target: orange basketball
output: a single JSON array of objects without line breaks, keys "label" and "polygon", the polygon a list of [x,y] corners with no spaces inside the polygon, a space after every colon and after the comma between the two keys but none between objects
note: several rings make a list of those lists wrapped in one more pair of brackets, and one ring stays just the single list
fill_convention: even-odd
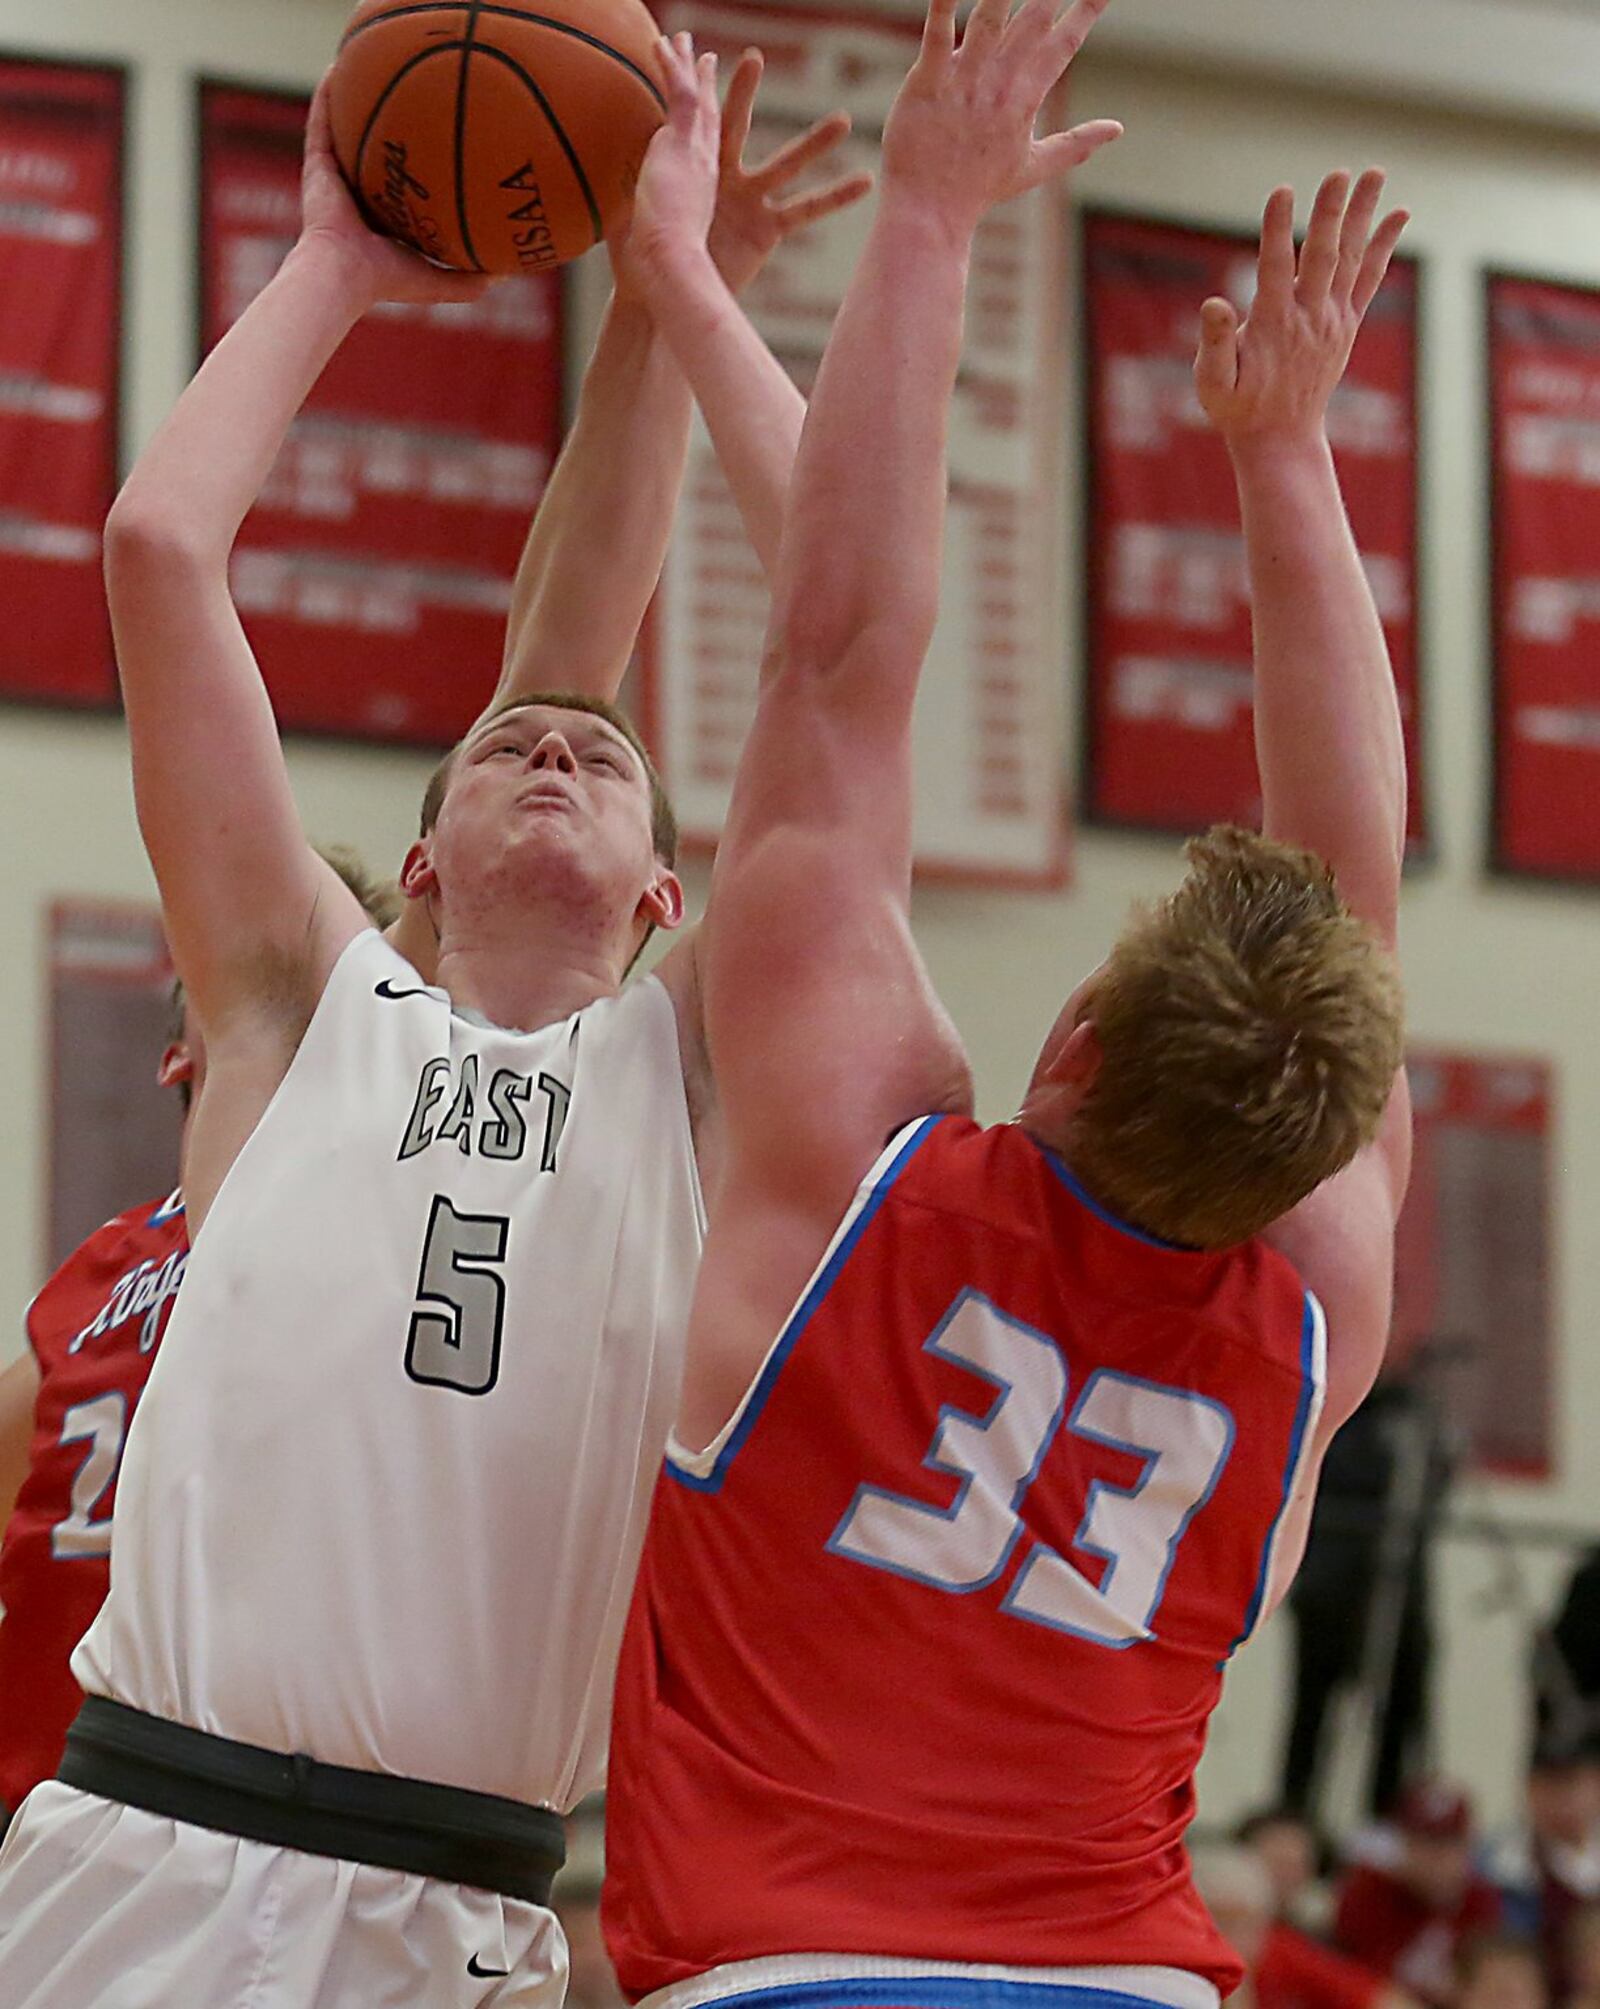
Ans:
[{"label": "orange basketball", "polygon": [[440,263],[464,270],[501,274],[547,270],[588,250],[610,230],[630,196],[649,140],[665,116],[654,51],[660,31],[640,0],[368,0],[360,1],[341,46],[330,89],[335,151],[370,223]]}]

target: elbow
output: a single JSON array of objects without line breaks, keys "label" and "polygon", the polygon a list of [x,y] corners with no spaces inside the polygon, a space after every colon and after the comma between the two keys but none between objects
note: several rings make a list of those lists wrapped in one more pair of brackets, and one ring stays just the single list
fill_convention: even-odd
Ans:
[{"label": "elbow", "polygon": [[937,598],[920,607],[902,599],[892,607],[882,604],[830,605],[824,589],[810,596],[795,596],[773,627],[763,667],[764,680],[780,674],[788,681],[822,683],[836,679],[851,666],[873,661],[885,668],[896,661],[920,666],[931,645],[937,622]]},{"label": "elbow", "polygon": [[227,567],[227,546],[219,547],[214,533],[206,536],[162,503],[124,490],[107,516],[103,539],[103,558],[108,590],[113,596],[123,587],[152,577],[197,573],[208,568]]}]

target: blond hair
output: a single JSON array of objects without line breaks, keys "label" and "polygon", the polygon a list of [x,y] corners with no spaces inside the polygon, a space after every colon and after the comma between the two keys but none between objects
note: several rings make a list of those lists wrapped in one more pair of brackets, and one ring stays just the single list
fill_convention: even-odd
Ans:
[{"label": "blond hair", "polygon": [[1099,1199],[1134,1225],[1166,1240],[1199,1248],[1229,1247],[1261,1231],[1343,1167],[1375,1136],[1403,1058],[1403,1004],[1396,962],[1341,902],[1330,869],[1314,855],[1235,828],[1219,828],[1188,845],[1189,875],[1173,897],[1139,912],[1119,941],[1084,1004],[1101,1052],[1101,1064],[1061,1143],[1073,1167]]}]

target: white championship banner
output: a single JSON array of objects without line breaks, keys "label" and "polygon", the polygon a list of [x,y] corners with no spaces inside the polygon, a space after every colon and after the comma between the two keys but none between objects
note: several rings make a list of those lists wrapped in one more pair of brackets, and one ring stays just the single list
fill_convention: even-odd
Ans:
[{"label": "white championship banner", "polygon": [[[1063,729],[1064,643],[1056,602],[1060,529],[1053,443],[1059,432],[1057,333],[1064,286],[1060,196],[1042,191],[1005,207],[985,221],[975,252],[964,357],[951,425],[951,495],[941,620],[924,678],[916,722],[916,849],[919,872],[993,884],[1057,885],[1067,877],[1067,820]],[[680,519],[644,661],[645,713],[688,840],[713,843],[724,820],[739,751],[751,718],[769,607],[765,583],[702,426],[696,429]],[[917,28],[880,14],[676,0],[662,9],[666,30],[692,29],[701,48],[718,52],[725,77],[744,47],[759,46],[767,60],[748,157],[758,161],[835,108],[849,111],[855,130],[828,172],[876,166],[884,119],[917,49]],[[744,299],[756,327],[807,393],[870,222],[872,200],[783,244]]]}]

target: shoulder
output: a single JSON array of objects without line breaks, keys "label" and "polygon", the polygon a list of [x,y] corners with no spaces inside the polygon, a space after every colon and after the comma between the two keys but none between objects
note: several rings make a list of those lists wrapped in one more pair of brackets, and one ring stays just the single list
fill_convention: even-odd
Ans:
[{"label": "shoulder", "polygon": [[38,1303],[58,1287],[67,1288],[79,1280],[97,1278],[149,1253],[151,1247],[182,1239],[186,1231],[186,1216],[179,1191],[132,1207],[102,1225],[72,1251],[42,1289]]}]

